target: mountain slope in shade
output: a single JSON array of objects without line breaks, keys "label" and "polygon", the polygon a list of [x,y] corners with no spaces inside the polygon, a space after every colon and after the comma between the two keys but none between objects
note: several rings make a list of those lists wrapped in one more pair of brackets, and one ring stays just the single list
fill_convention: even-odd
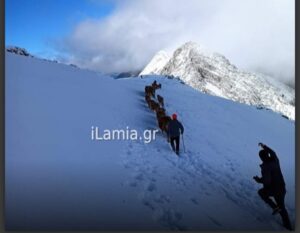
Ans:
[{"label": "mountain slope in shade", "polygon": [[167,63],[170,59],[170,56],[165,51],[161,50],[155,55],[149,63],[143,70],[140,74],[141,75],[156,74],[160,74],[162,70]]},{"label": "mountain slope in shade", "polygon": [[[176,50],[171,58],[162,69],[159,66],[159,74],[169,76],[173,76],[178,77],[187,84],[196,89],[202,92],[232,100],[250,105],[254,105],[270,109],[283,115],[293,120],[295,119],[295,91],[286,85],[266,76],[242,71],[228,61],[230,60],[219,54],[208,52],[197,44],[192,42],[188,42]],[[146,67],[142,73],[147,74],[157,73],[157,68],[153,66],[152,61]]]}]

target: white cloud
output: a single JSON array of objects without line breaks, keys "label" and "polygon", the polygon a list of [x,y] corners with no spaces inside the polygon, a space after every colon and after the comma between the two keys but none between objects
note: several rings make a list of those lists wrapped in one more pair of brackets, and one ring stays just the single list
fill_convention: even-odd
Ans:
[{"label": "white cloud", "polygon": [[252,71],[258,71],[270,74],[279,79],[294,84],[294,53],[295,49],[294,44],[295,33],[294,12],[295,8],[293,0],[179,0],[125,0],[121,1],[115,1],[116,7],[115,11],[106,18],[97,20],[86,20],[77,25],[72,33],[63,41],[63,48],[70,56],[71,62],[89,68],[107,72],[134,70],[142,68],[158,50],[164,49],[171,51],[187,41],[196,41],[212,50],[223,54],[239,67]]}]

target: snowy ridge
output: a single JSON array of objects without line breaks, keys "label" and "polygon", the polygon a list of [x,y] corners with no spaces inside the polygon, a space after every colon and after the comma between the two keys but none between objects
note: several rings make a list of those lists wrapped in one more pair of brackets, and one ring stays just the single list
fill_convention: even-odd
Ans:
[{"label": "snowy ridge", "polygon": [[[294,123],[273,112],[242,104],[202,93],[177,80],[155,75],[142,78],[115,79],[92,72],[37,59],[6,53],[5,143],[6,153],[5,162],[6,228],[13,230],[148,230],[283,230],[279,215],[272,216],[272,210],[258,197],[257,190],[262,186],[254,182],[252,176],[260,174],[257,142],[264,142],[277,152],[287,187],[286,204],[292,223],[295,219],[295,129]],[[142,141],[91,141],[90,136],[91,126],[98,126],[102,129],[116,129],[129,127],[142,132],[147,129],[158,129],[155,114],[145,105],[144,88],[155,80],[162,84],[162,88],[157,93],[164,97],[168,115],[176,112],[185,129],[184,137],[186,152],[177,157],[171,150],[164,135],[158,133],[156,139],[147,145]]]},{"label": "snowy ridge", "polygon": [[165,51],[161,50],[155,55],[149,63],[143,70],[139,75],[159,74],[160,74],[162,70],[167,63],[170,59],[170,56]]},{"label": "snowy ridge", "polygon": [[16,46],[7,46],[6,48],[6,52],[12,53],[17,55],[26,56],[24,57],[29,57],[45,61],[50,62],[58,63],[67,65],[71,66],[75,68],[80,68],[76,65],[71,63],[67,64],[59,62],[56,60],[49,59],[37,57],[33,55],[24,48],[23,48]]},{"label": "snowy ridge", "polygon": [[[208,94],[214,95],[250,105],[254,105],[270,109],[281,114],[286,116],[290,119],[295,120],[295,90],[269,77],[257,74],[241,71],[236,67],[230,63],[228,59],[221,55],[216,53],[212,53],[201,47],[197,44],[192,42],[188,42],[176,50],[171,58],[163,68],[159,74],[169,76],[179,77],[182,81],[194,88]],[[148,69],[143,71],[144,74],[149,73],[153,73],[147,65]],[[153,70],[156,68],[152,66]]]},{"label": "snowy ridge", "polygon": [[13,53],[15,54],[24,56],[33,57],[25,48],[23,48],[15,46],[8,46],[6,49],[7,52]]}]

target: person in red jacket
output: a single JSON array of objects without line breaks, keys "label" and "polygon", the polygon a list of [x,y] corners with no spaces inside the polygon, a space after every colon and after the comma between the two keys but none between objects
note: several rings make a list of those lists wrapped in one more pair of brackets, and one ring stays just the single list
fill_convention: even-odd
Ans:
[{"label": "person in red jacket", "polygon": [[[256,182],[263,184],[263,188],[259,189],[258,192],[259,195],[265,203],[269,205],[273,210],[273,215],[279,213],[282,219],[284,227],[288,229],[288,230],[292,230],[290,221],[285,205],[284,201],[286,192],[285,183],[281,170],[279,160],[276,154],[272,149],[265,145],[259,142],[259,146],[263,149],[259,151],[259,156],[262,161],[261,167],[261,171],[262,177],[255,176],[253,177]],[[272,197],[274,198],[275,202],[270,198]]]}]

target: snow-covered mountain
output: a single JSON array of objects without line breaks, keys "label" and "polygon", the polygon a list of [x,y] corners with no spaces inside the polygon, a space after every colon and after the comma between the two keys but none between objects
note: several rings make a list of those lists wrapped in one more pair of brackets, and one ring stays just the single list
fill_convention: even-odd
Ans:
[{"label": "snow-covered mountain", "polygon": [[223,56],[217,53],[212,53],[201,47],[197,44],[192,42],[188,42],[176,50],[173,55],[163,67],[159,62],[157,67],[153,60],[146,66],[142,73],[145,74],[158,74],[177,77],[192,87],[203,92],[250,105],[254,105],[270,109],[283,115],[293,120],[295,119],[295,93],[294,89],[267,76],[242,71],[232,64]]},{"label": "snow-covered mountain", "polygon": [[142,71],[140,74],[141,75],[158,74],[160,74],[162,70],[171,58],[168,54],[168,53],[162,50],[155,54],[155,55],[148,64]]},{"label": "snow-covered mountain", "polygon": [[[258,141],[267,144],[277,152],[287,187],[286,204],[292,223],[295,219],[295,122],[288,120],[273,112],[202,93],[175,79],[168,79],[163,76],[153,76],[116,79],[93,72],[62,64],[6,53],[5,88],[5,218],[6,228],[10,230],[208,230],[283,230],[279,215],[273,216],[272,211],[258,196],[257,190],[262,187],[251,178],[255,175],[260,175]],[[162,84],[162,88],[157,92],[165,99],[165,105],[168,115],[176,112],[185,129],[184,139],[186,153],[181,143],[181,156],[177,157],[171,150],[164,135],[158,132],[154,140],[147,144],[142,140],[122,140],[100,141],[91,140],[91,126],[99,127],[100,137],[103,130],[134,129],[141,135],[147,130],[158,129],[155,115],[146,105],[144,97],[144,87],[155,80]]]}]

